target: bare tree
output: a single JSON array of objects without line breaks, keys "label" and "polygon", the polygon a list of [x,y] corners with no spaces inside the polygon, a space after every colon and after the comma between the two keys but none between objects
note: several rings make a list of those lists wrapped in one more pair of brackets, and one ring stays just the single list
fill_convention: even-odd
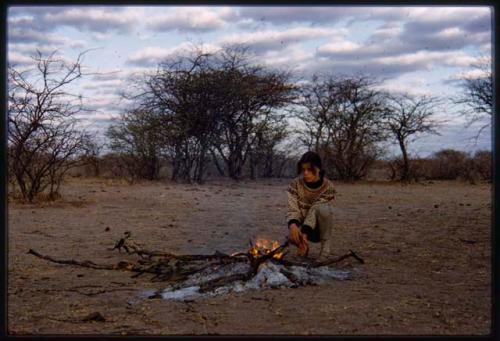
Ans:
[{"label": "bare tree", "polygon": [[473,159],[475,169],[483,180],[487,180],[491,181],[492,175],[492,155],[491,151],[486,150],[482,150],[476,152]]},{"label": "bare tree", "polygon": [[250,155],[249,159],[250,177],[254,180],[257,176],[268,177],[279,176],[283,167],[284,160],[278,148],[280,143],[282,143],[289,135],[288,124],[284,119],[285,116],[281,116],[277,122],[268,125],[256,133],[257,137],[256,141],[249,151]]},{"label": "bare tree", "polygon": [[359,76],[319,76],[315,75],[311,82],[302,87],[300,106],[297,116],[305,125],[302,135],[302,141],[308,148],[313,149],[322,155],[330,176],[347,180],[358,180],[367,174],[369,168],[381,152],[377,144],[387,138],[382,126],[382,118],[384,114],[384,100],[382,93],[372,87],[377,83],[367,77]]},{"label": "bare tree", "polygon": [[466,168],[470,166],[467,164],[469,159],[469,155],[465,152],[452,149],[443,149],[439,151],[434,153],[432,158],[434,162],[434,167],[432,176],[434,179],[447,180],[454,180],[461,176],[467,175],[468,170]]},{"label": "bare tree", "polygon": [[92,167],[92,176],[96,177],[100,176],[100,169],[101,171],[100,162],[100,156],[102,151],[104,147],[104,143],[99,142],[96,135],[91,135],[89,134],[85,140],[83,147],[85,151],[81,158],[82,164]]},{"label": "bare tree", "polygon": [[140,92],[132,95],[124,94],[127,98],[135,100],[138,108],[152,114],[156,117],[155,122],[164,144],[165,153],[172,165],[172,180],[182,179],[188,182],[195,181],[202,182],[213,136],[217,133],[220,122],[220,108],[225,98],[217,94],[218,88],[218,75],[211,65],[213,54],[204,52],[202,48],[195,46],[194,50],[172,56],[160,63],[157,70],[153,73],[144,75],[135,81]]},{"label": "bare tree", "polygon": [[150,113],[135,109],[122,114],[120,121],[116,124],[111,125],[107,130],[106,135],[109,139],[109,146],[112,151],[123,155],[122,160],[132,181],[139,179],[143,179],[156,180],[159,176],[160,162],[162,151],[164,145],[163,138],[158,122],[158,118]]},{"label": "bare tree", "polygon": [[27,202],[32,202],[37,194],[49,188],[49,198],[54,199],[58,194],[59,188],[65,174],[69,169],[79,164],[78,156],[85,153],[84,142],[88,137],[86,132],[77,128],[77,120],[74,116],[85,110],[82,103],[82,97],[71,93],[67,89],[71,84],[83,76],[81,61],[86,51],[79,54],[75,62],[67,62],[55,56],[57,51],[52,52],[48,57],[44,57],[39,50],[36,55],[32,57],[37,67],[33,70],[18,71],[13,65],[8,65],[8,112],[8,129],[9,157],[11,161],[11,174],[15,179],[23,197]]},{"label": "bare tree", "polygon": [[299,101],[300,108],[295,116],[300,119],[304,125],[305,129],[301,131],[299,139],[309,148],[319,151],[321,146],[325,140],[332,140],[329,136],[328,123],[332,121],[335,113],[338,109],[340,100],[336,87],[336,78],[325,76],[321,80],[321,76],[314,74],[311,81],[301,86],[301,97]]},{"label": "bare tree", "polygon": [[491,64],[491,57],[487,56],[480,56],[476,63],[472,64],[473,76],[463,76],[461,79],[462,94],[452,100],[454,103],[464,105],[465,109],[462,110],[462,114],[468,119],[467,126],[470,126],[475,123],[483,121],[485,118],[489,121],[482,125],[475,137],[477,141],[482,131],[491,125],[491,118],[493,111],[493,78]]},{"label": "bare tree", "polygon": [[392,135],[400,147],[402,155],[401,173],[401,180],[406,181],[410,181],[410,159],[408,155],[408,143],[415,140],[420,135],[426,133],[439,134],[436,129],[439,125],[433,118],[436,107],[440,102],[437,98],[430,96],[418,96],[406,94],[388,94],[387,99],[386,114],[384,122],[388,130]]},{"label": "bare tree", "polygon": [[219,57],[218,67],[220,76],[217,88],[220,94],[225,100],[221,112],[221,130],[214,143],[214,147],[219,156],[224,160],[230,177],[237,180],[242,176],[242,169],[253,149],[257,148],[258,138],[264,136],[266,130],[269,131],[275,122],[280,120],[278,110],[286,108],[295,98],[295,86],[289,82],[290,74],[286,72],[276,71],[251,62],[245,46],[236,47],[223,49]]},{"label": "bare tree", "polygon": [[287,74],[252,65],[244,48],[236,47],[227,47],[209,54],[200,47],[196,47],[191,51],[173,56],[161,62],[156,73],[146,75],[137,81],[139,91],[132,95],[125,95],[137,102],[137,107],[146,112],[154,113],[164,139],[168,157],[172,165],[172,181],[181,178],[189,182],[193,181],[202,182],[207,164],[211,157],[220,173],[224,173],[224,167],[219,164],[219,160],[224,163],[230,177],[237,180],[242,174],[242,168],[260,132],[275,122],[278,114],[274,111],[287,105],[294,87],[287,83]]}]

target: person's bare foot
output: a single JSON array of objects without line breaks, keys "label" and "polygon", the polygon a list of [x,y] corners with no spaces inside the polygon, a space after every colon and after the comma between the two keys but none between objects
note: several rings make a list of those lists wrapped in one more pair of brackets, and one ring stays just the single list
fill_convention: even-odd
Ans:
[{"label": "person's bare foot", "polygon": [[325,241],[321,241],[321,247],[317,261],[323,261],[329,258],[331,254],[330,247],[330,241],[328,240],[323,240]]}]

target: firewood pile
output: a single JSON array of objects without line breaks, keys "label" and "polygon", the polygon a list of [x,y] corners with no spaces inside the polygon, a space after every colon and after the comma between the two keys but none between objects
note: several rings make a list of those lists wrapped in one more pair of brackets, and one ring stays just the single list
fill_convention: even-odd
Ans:
[{"label": "firewood pile", "polygon": [[132,240],[130,232],[125,232],[124,237],[118,240],[110,251],[124,251],[128,254],[138,256],[137,262],[121,261],[116,264],[98,264],[90,261],[64,260],[54,258],[30,249],[28,253],[51,262],[103,270],[117,270],[134,272],[132,278],[150,274],[150,281],[167,282],[167,288],[148,294],[149,298],[183,299],[199,296],[211,296],[232,291],[243,291],[247,289],[257,289],[261,287],[297,287],[303,285],[320,283],[327,279],[350,279],[350,272],[331,268],[333,264],[338,263],[346,259],[353,259],[360,263],[365,263],[352,249],[344,255],[320,261],[295,261],[283,257],[288,253],[289,241],[280,244],[276,241],[258,240],[254,244],[251,240],[249,249],[245,252],[240,252],[229,254],[217,252],[207,255],[193,254],[177,255],[172,253],[146,250]]}]

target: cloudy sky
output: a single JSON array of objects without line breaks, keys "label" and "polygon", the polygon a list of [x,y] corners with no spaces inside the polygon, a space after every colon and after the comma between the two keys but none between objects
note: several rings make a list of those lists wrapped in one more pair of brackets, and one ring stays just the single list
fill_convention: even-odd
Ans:
[{"label": "cloudy sky", "polygon": [[[79,53],[88,49],[83,62],[88,72],[97,72],[102,74],[82,78],[74,89],[83,95],[92,112],[81,115],[83,125],[102,133],[127,105],[119,96],[119,92],[126,84],[127,77],[154,68],[163,58],[186,49],[193,43],[202,44],[208,50],[230,43],[248,43],[258,61],[273,67],[291,69],[298,76],[306,79],[315,72],[370,75],[382,81],[380,86],[386,89],[413,94],[430,94],[446,98],[458,95],[457,79],[463,75],[471,75],[471,65],[482,55],[491,56],[491,23],[492,9],[484,6],[461,7],[381,6],[373,7],[349,6],[312,7],[198,6],[99,7],[93,6],[25,7],[13,6],[8,10],[8,61],[19,68],[29,68],[32,63],[31,55],[38,49],[45,54],[58,49],[58,55],[72,61]],[[458,107],[448,104],[439,109],[438,119],[448,122],[442,127],[442,136],[424,136],[409,147],[414,155],[425,156],[442,148],[451,148],[467,150],[490,149],[491,141],[490,132],[486,130],[476,144],[469,139],[477,132],[478,126],[466,128],[463,119],[457,115]]]}]

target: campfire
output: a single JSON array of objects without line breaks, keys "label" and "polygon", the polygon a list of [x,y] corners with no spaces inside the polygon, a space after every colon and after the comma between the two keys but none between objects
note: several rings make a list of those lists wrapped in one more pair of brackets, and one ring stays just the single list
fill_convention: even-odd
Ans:
[{"label": "campfire", "polygon": [[114,270],[123,270],[135,272],[132,277],[138,277],[145,274],[153,274],[152,281],[161,281],[167,284],[165,288],[151,292],[145,292],[145,296],[149,298],[157,298],[182,300],[224,294],[230,292],[240,292],[254,289],[288,287],[297,287],[305,285],[319,284],[331,279],[344,280],[354,278],[357,269],[343,270],[332,268],[331,265],[348,258],[352,258],[363,264],[364,260],[351,250],[344,255],[319,262],[313,260],[295,261],[285,258],[289,242],[280,243],[272,240],[258,239],[254,243],[250,240],[250,246],[247,251],[230,254],[221,253],[217,251],[211,255],[176,255],[171,253],[145,250],[132,240],[130,232],[126,232],[124,237],[119,239],[111,250],[118,250],[121,254],[122,248],[128,254],[134,254],[140,256],[136,263],[122,261],[116,264],[103,265],[89,261],[59,260],[43,255],[31,249],[28,253],[38,257],[55,263],[82,266],[95,269]]},{"label": "campfire", "polygon": [[[264,239],[258,239],[255,244],[254,246],[250,240],[250,245],[251,247],[248,252],[249,253],[255,258],[257,258],[266,255],[270,253],[274,250],[279,248],[280,246],[279,242],[277,241],[272,241]],[[283,256],[283,252],[277,252],[273,254],[273,258],[278,260],[282,258]]]}]

